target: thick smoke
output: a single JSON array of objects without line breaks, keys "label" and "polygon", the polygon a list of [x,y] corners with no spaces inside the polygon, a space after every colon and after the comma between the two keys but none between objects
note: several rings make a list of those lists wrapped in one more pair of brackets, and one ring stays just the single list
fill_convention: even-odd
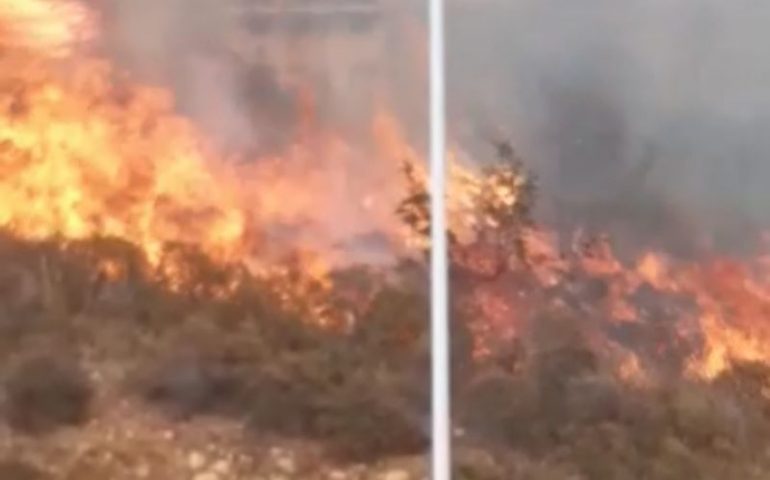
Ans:
[{"label": "thick smoke", "polygon": [[233,14],[234,2],[220,2],[208,0],[107,0],[98,4],[102,25],[101,46],[124,69],[140,81],[173,89],[179,111],[192,118],[225,148],[241,152],[251,149],[271,149],[292,133],[296,107],[292,93],[281,87],[271,74],[237,56],[236,49],[239,40],[237,18]]},{"label": "thick smoke", "polygon": [[[225,146],[238,150],[279,148],[293,141],[308,92],[312,91],[315,113],[325,126],[342,130],[351,126],[366,126],[379,103],[397,103],[410,106],[409,116],[416,117],[423,108],[412,107],[424,95],[415,76],[414,52],[420,43],[401,16],[358,14],[302,14],[271,19],[255,15],[249,3],[231,0],[105,0],[98,3],[103,17],[104,47],[123,67],[142,80],[173,88],[181,111],[194,119]],[[342,13],[351,2],[331,2],[317,4],[297,2],[302,8],[334,11],[336,3]],[[297,78],[287,79],[275,65],[292,65]],[[254,39],[269,36],[283,40],[260,46]],[[407,101],[399,101],[404,90],[410,90]],[[403,56],[393,55],[391,48],[404,52]]]},{"label": "thick smoke", "polygon": [[770,225],[766,180],[770,175],[770,141],[765,133],[770,125],[770,65],[765,61],[766,26],[770,17],[770,5],[755,1],[661,0],[641,2],[537,0],[469,2],[455,1],[449,11],[450,100],[455,125],[468,118],[478,131],[501,130],[512,139],[531,166],[541,175],[545,201],[555,198],[551,210],[577,222],[624,226],[634,237],[655,235],[661,229],[711,232],[723,246],[735,247],[748,236],[747,229]]}]

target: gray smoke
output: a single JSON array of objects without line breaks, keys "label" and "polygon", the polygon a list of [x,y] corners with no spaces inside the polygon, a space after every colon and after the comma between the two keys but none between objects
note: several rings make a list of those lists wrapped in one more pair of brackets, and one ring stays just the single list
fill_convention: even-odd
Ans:
[{"label": "gray smoke", "polygon": [[270,148],[286,134],[295,121],[293,94],[280,86],[271,74],[237,56],[235,51],[238,41],[238,18],[232,14],[235,3],[209,0],[107,0],[97,4],[103,21],[102,47],[125,70],[139,81],[172,89],[180,112],[192,118],[224,148],[239,151]]},{"label": "gray smoke", "polygon": [[[104,19],[104,47],[125,69],[143,81],[160,84],[173,89],[181,112],[191,117],[225,146],[236,150],[281,148],[293,140],[301,108],[298,90],[307,88],[313,92],[318,113],[324,122],[333,123],[335,128],[363,127],[368,130],[368,121],[379,98],[410,106],[424,98],[418,80],[406,78],[414,72],[413,48],[419,40],[410,43],[397,30],[399,19],[356,12],[350,2],[298,2],[300,14],[275,17],[259,16],[251,6],[266,3],[256,0],[252,3],[235,0],[103,0],[98,3]],[[270,67],[291,65],[301,78],[287,81],[284,75]],[[280,39],[272,44],[261,44],[253,39],[269,36]],[[415,91],[407,101],[396,89]],[[324,10],[339,13],[317,14]],[[396,50],[404,55],[393,55]]]},{"label": "gray smoke", "polygon": [[[714,0],[654,0],[642,2],[618,2],[610,0],[521,0],[472,2],[456,0],[449,9],[450,104],[455,125],[471,119],[482,130],[501,130],[511,137],[525,159],[541,176],[545,197],[560,198],[553,208],[572,220],[643,225],[633,233],[650,236],[650,230],[685,227],[718,234],[718,240],[731,246],[748,235],[747,229],[770,225],[770,194],[764,184],[770,173],[768,129],[770,125],[770,62],[766,62],[767,25],[770,20],[770,3],[745,0],[726,2]],[[736,238],[724,237],[734,231]]]}]

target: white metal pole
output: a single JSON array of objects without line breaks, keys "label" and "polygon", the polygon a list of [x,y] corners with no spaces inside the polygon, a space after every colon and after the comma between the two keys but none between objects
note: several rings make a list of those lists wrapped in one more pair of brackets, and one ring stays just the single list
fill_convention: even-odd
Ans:
[{"label": "white metal pole", "polygon": [[429,29],[430,47],[429,51],[430,147],[431,276],[431,327],[432,433],[432,449],[431,464],[432,480],[451,480],[451,423],[450,400],[450,334],[449,315],[447,222],[446,217],[446,97],[444,13],[444,0],[429,0]]}]

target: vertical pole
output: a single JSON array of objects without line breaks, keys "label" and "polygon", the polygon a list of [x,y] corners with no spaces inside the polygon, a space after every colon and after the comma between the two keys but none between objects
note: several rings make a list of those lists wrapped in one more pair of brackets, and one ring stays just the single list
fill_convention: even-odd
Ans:
[{"label": "vertical pole", "polygon": [[451,480],[450,353],[449,337],[448,258],[446,204],[446,100],[444,12],[444,0],[429,0],[429,48],[430,151],[431,275],[431,357],[432,403],[431,407],[432,431],[432,449],[431,464],[432,480]]}]

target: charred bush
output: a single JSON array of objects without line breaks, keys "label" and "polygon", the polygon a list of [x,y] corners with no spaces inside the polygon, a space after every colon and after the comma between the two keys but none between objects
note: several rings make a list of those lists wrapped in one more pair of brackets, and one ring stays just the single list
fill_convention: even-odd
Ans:
[{"label": "charred bush", "polygon": [[491,452],[475,448],[455,448],[453,454],[454,459],[453,464],[453,477],[462,480],[504,480],[513,477],[504,464],[502,466],[495,455]]},{"label": "charred bush", "polygon": [[766,401],[766,392],[768,387],[770,387],[770,366],[764,364],[759,362],[734,362],[729,369],[726,370],[716,378],[714,385],[721,390],[733,393],[746,401]]},{"label": "charred bush", "polygon": [[529,368],[537,386],[539,403],[542,414],[556,424],[569,420],[568,402],[580,395],[581,385],[588,387],[592,384],[585,381],[599,373],[599,360],[595,352],[588,347],[582,333],[577,319],[567,316],[560,312],[546,312],[534,322],[530,338],[533,345]]},{"label": "charred bush", "polygon": [[73,359],[51,356],[40,356],[24,359],[12,368],[5,383],[6,397],[5,413],[7,421],[12,428],[19,431],[32,434],[47,433],[61,427],[81,425],[89,419],[90,409],[93,393],[88,376]]},{"label": "charred bush", "polygon": [[[297,355],[284,356],[259,369],[250,377],[248,399],[243,405],[243,415],[255,432],[271,432],[286,436],[322,439],[330,454],[343,461],[364,461],[387,455],[416,453],[425,445],[425,439],[419,420],[420,410],[413,407],[408,398],[409,388],[400,383],[403,379],[397,374],[379,371],[359,362],[363,357],[355,353],[347,353],[336,347]],[[355,352],[356,346],[349,343],[346,348]]]},{"label": "charred bush", "polygon": [[621,403],[619,388],[613,379],[600,375],[591,375],[578,378],[570,381],[566,389],[565,402],[565,415],[574,422],[594,424],[606,421],[615,421],[620,417]]},{"label": "charred bush", "polygon": [[317,436],[328,441],[327,451],[333,456],[343,461],[372,461],[386,456],[418,454],[428,446],[425,432],[418,418],[409,415],[409,411],[398,403],[392,404],[377,398],[354,398],[350,396],[347,401],[320,413],[316,421]]},{"label": "charred bush", "polygon": [[214,305],[194,313],[162,338],[138,368],[129,383],[130,389],[177,421],[185,421],[197,415],[215,415],[242,421],[254,434],[271,434],[284,437],[316,439],[323,442],[331,455],[342,460],[372,459],[387,455],[418,452],[426,443],[420,419],[426,409],[424,371],[426,304],[424,297],[394,288],[379,290],[366,305],[349,333],[333,332],[309,324],[256,298],[239,294],[234,301],[246,309],[235,308],[232,304]]},{"label": "charred bush", "polygon": [[44,480],[49,477],[39,469],[28,463],[23,461],[6,459],[7,460],[0,460],[0,477],[4,480]]},{"label": "charred bush", "polygon": [[240,385],[239,379],[220,365],[209,363],[194,357],[182,357],[168,360],[154,369],[146,378],[143,391],[144,397],[152,403],[160,405],[175,417],[186,418],[199,414],[214,412],[233,402],[239,393]]},{"label": "charred bush", "polygon": [[352,340],[365,348],[368,354],[384,359],[393,364],[405,359],[413,359],[420,348],[424,348],[428,314],[428,304],[426,298],[420,295],[393,288],[385,288],[376,295],[365,313],[357,324],[352,335]]},{"label": "charred bush", "polygon": [[533,430],[538,422],[539,409],[535,385],[526,379],[512,377],[498,372],[482,375],[466,387],[466,391],[459,402],[461,418],[465,427],[487,439],[520,446],[524,446],[532,440]]},{"label": "charred bush", "polygon": [[669,400],[669,411],[671,425],[679,438],[691,445],[702,447],[708,447],[714,444],[718,439],[723,438],[736,441],[735,434],[740,431],[743,420],[740,413],[736,410],[731,412],[730,405],[712,391],[700,385],[683,383],[674,389]]}]

